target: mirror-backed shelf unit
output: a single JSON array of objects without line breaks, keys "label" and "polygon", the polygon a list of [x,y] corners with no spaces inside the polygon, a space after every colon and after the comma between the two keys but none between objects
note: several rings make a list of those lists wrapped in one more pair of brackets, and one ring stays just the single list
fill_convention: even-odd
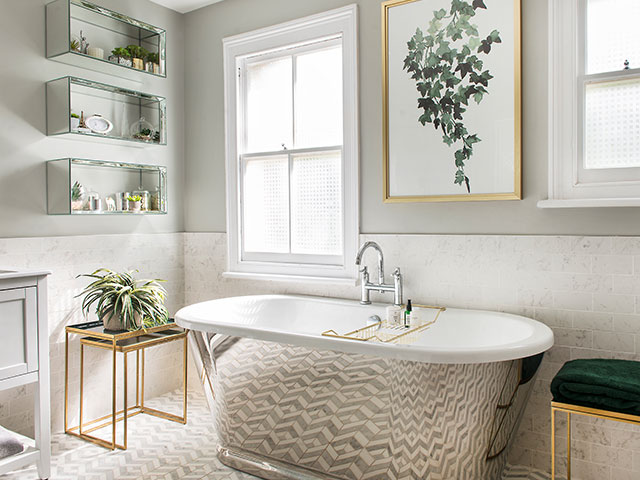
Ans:
[{"label": "mirror-backed shelf unit", "polygon": [[[114,11],[99,6],[84,0],[55,0],[45,6],[46,22],[46,56],[50,59],[116,76],[138,81],[142,81],[142,73],[159,77],[166,77],[166,31],[162,29]],[[121,56],[112,55],[112,51],[117,48],[127,48],[131,44],[145,50],[139,50],[142,62]],[[80,31],[88,44],[88,48],[81,37]],[[145,51],[151,55],[144,55]]]},{"label": "mirror-backed shelf unit", "polygon": [[[49,215],[111,215],[115,214],[136,215],[162,215],[167,213],[167,168],[163,166],[74,158],[61,158],[47,162],[47,210]],[[127,198],[141,196],[139,211]],[[93,203],[95,198],[99,199],[99,207]]]},{"label": "mirror-backed shelf unit", "polygon": [[[166,145],[166,98],[70,76],[66,76],[46,83],[46,114],[47,135],[76,135],[122,141],[130,145]],[[92,127],[101,127],[96,129],[82,128],[79,116],[85,120],[94,116]]]}]

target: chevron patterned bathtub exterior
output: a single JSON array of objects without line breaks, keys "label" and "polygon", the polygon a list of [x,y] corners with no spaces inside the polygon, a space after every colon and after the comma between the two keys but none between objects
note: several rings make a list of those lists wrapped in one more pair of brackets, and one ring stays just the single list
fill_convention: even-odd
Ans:
[{"label": "chevron patterned bathtub exterior", "polygon": [[210,343],[214,335],[191,331],[193,345],[200,354],[197,362],[204,371],[204,382],[221,441],[219,458],[227,465],[269,479],[368,479],[491,480],[500,478],[505,465],[508,446],[527,399],[532,381],[519,387],[519,360],[477,364],[430,364],[294,346],[243,338],[230,338],[211,350]]}]

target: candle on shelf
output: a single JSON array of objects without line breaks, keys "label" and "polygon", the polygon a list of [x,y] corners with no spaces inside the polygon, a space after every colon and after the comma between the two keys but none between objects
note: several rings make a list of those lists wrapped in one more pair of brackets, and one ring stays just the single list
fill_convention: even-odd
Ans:
[{"label": "candle on shelf", "polygon": [[88,47],[87,50],[87,54],[90,56],[95,57],[100,59],[104,59],[104,50],[100,48],[96,47]]}]

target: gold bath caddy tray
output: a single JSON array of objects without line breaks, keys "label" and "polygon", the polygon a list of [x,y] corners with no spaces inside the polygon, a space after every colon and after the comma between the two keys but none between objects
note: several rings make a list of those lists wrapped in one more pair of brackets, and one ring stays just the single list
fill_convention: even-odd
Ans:
[{"label": "gold bath caddy tray", "polygon": [[342,334],[338,333],[332,329],[323,332],[322,336],[359,341],[366,341],[399,344],[410,344],[416,341],[420,333],[427,329],[436,322],[440,314],[447,309],[444,307],[432,306],[426,305],[414,304],[413,307],[419,309],[427,309],[436,310],[434,318],[427,322],[415,327],[408,328],[401,325],[390,325],[386,319],[356,330]]}]

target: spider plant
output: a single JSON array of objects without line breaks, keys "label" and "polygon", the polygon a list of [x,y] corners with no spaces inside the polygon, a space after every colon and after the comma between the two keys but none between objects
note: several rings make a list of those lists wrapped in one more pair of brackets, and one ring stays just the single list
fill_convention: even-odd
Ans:
[{"label": "spider plant", "polygon": [[73,201],[81,201],[84,194],[84,188],[77,180],[73,185],[71,191],[72,202]]},{"label": "spider plant", "polygon": [[106,329],[113,330],[136,330],[169,323],[168,311],[164,305],[166,297],[166,290],[158,283],[164,280],[137,280],[134,276],[135,271],[119,273],[102,267],[91,274],[82,274],[77,277],[86,277],[94,280],[77,296],[83,296],[82,309],[86,316],[95,302],[96,304],[95,314],[103,321]]}]

